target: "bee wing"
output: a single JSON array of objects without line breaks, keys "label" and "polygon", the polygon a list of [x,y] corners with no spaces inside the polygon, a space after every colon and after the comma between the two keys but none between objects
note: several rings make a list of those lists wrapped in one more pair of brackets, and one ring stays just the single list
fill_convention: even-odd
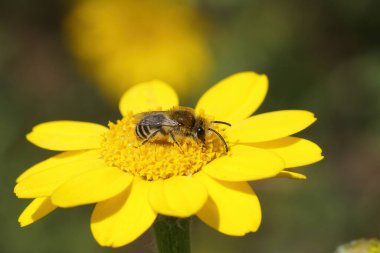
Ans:
[{"label": "bee wing", "polygon": [[161,111],[153,111],[151,112],[143,112],[136,114],[133,115],[133,116],[135,123],[136,123],[140,122],[143,118],[151,114],[156,113],[161,113]]},{"label": "bee wing", "polygon": [[162,126],[175,127],[180,125],[178,122],[169,118],[165,115],[164,111],[153,111],[151,112],[147,112],[141,113],[134,115],[134,117],[136,121],[139,125],[154,126],[158,126],[156,127]]}]

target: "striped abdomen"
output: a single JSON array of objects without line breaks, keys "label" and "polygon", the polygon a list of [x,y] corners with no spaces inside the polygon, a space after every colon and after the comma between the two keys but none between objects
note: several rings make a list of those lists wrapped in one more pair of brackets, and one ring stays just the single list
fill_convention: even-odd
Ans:
[{"label": "striped abdomen", "polygon": [[147,139],[158,130],[157,127],[152,127],[148,125],[137,124],[135,130],[135,134],[140,138],[145,140],[146,139]]}]

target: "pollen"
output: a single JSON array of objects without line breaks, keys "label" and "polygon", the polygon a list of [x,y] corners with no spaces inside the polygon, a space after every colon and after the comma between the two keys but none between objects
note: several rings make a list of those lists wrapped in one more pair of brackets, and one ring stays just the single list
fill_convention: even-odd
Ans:
[{"label": "pollen", "polygon": [[[116,167],[125,172],[149,181],[169,178],[173,176],[190,176],[200,171],[206,164],[219,157],[225,154],[225,147],[221,140],[213,133],[208,133],[205,142],[197,141],[190,137],[180,138],[178,140],[179,146],[169,141],[149,141],[143,145],[141,140],[134,134],[136,123],[131,113],[115,123],[109,122],[109,131],[105,134],[101,146],[101,155],[108,166]],[[223,131],[215,127],[223,137]]]}]

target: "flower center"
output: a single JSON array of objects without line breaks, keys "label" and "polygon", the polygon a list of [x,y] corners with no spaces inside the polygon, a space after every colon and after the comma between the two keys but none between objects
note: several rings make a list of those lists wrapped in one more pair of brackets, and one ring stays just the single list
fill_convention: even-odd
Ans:
[{"label": "flower center", "polygon": [[[135,134],[136,123],[132,114],[128,114],[123,119],[118,120],[116,124],[110,122],[109,125],[110,130],[104,136],[101,147],[101,154],[103,158],[108,166],[116,167],[135,176],[148,180],[166,179],[175,176],[182,176],[191,175],[199,171],[208,163],[218,157],[225,154],[225,146],[219,137],[211,131],[207,131],[205,142],[195,140],[193,137],[176,136],[179,145],[177,146],[169,137],[167,141],[153,139],[142,145],[143,140],[139,139]],[[220,133],[223,137],[223,131],[218,128],[218,126],[212,126]]]}]

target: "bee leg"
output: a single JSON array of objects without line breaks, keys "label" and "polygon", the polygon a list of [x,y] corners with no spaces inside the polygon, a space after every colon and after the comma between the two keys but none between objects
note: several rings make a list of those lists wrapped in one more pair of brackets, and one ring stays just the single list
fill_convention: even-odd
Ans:
[{"label": "bee leg", "polygon": [[177,140],[176,140],[174,135],[173,132],[169,132],[170,135],[175,144],[179,147],[182,152],[183,154],[184,152],[181,147]]},{"label": "bee leg", "polygon": [[142,146],[148,142],[156,135],[157,135],[158,132],[160,132],[160,129],[157,130],[151,134],[148,138],[143,141],[140,146]]}]

